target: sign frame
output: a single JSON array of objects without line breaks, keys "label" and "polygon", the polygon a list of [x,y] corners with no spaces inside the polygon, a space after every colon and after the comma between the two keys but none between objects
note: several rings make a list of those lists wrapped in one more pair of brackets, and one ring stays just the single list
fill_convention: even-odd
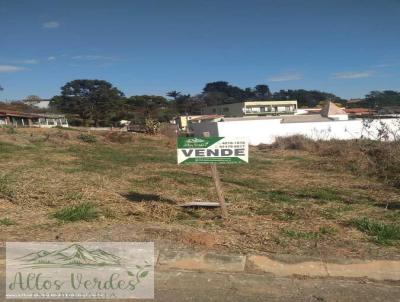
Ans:
[{"label": "sign frame", "polygon": [[177,160],[178,164],[231,164],[248,163],[248,141],[246,138],[236,137],[209,137],[178,137],[177,142]]}]

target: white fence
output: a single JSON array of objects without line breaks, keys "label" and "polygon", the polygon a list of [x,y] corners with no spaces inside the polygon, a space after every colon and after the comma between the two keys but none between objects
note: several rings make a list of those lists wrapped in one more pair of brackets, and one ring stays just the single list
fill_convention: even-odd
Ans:
[{"label": "white fence", "polygon": [[195,136],[201,136],[205,132],[209,132],[211,136],[234,137],[248,137],[250,145],[266,144],[270,144],[274,142],[276,137],[280,136],[303,135],[313,139],[320,139],[324,140],[335,139],[351,139],[366,138],[375,139],[379,135],[378,130],[382,128],[381,122],[389,129],[391,133],[389,139],[393,139],[393,135],[400,135],[400,123],[399,119],[393,119],[375,120],[371,122],[371,126],[367,130],[364,126],[362,119],[342,121],[311,122],[291,123],[281,123],[281,119],[266,119],[264,120],[245,120],[217,122],[205,122],[197,124],[192,124]]}]

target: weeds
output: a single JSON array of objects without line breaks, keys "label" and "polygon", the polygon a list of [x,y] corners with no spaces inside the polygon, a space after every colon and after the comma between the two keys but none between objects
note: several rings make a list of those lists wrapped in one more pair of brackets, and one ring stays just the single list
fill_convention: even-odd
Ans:
[{"label": "weeds", "polygon": [[319,200],[324,201],[331,201],[338,200],[341,198],[340,197],[337,190],[330,188],[317,188],[313,189],[309,189],[300,191],[301,192],[296,195],[302,198],[310,198]]},{"label": "weeds", "polygon": [[5,126],[7,130],[6,131],[7,134],[12,135],[17,134],[16,128],[12,126]]},{"label": "weeds", "polygon": [[295,239],[297,239],[314,240],[319,238],[324,235],[333,235],[337,232],[335,228],[328,226],[321,226],[318,231],[304,231],[288,230],[286,229],[282,230],[282,234],[286,236]]},{"label": "weeds", "polygon": [[14,193],[12,185],[12,181],[9,175],[0,175],[0,197],[11,199],[14,195]]},{"label": "weeds", "polygon": [[15,225],[15,222],[10,219],[6,217],[7,218],[1,218],[0,221],[0,225],[6,226]]},{"label": "weeds", "polygon": [[373,221],[366,217],[352,221],[352,224],[359,230],[365,233],[370,236],[373,236],[376,243],[384,245],[391,245],[393,240],[400,240],[400,226],[395,224],[387,224],[380,222]]},{"label": "weeds", "polygon": [[65,207],[58,211],[54,213],[54,217],[60,220],[68,222],[72,222],[81,220],[88,221],[95,219],[98,217],[98,212],[94,205],[91,203],[86,202],[78,205]]},{"label": "weeds", "polygon": [[93,143],[97,142],[97,138],[94,135],[81,133],[82,134],[79,134],[77,138],[83,141],[84,142],[89,143]]},{"label": "weeds", "polygon": [[315,141],[302,135],[296,135],[287,137],[278,137],[274,143],[270,145],[261,145],[257,148],[262,151],[267,151],[272,149],[293,150],[305,151],[323,158],[328,162],[333,159],[336,163],[336,167],[342,167],[358,175],[365,175],[374,176],[387,183],[399,188],[400,184],[400,141],[377,141],[361,139],[359,140],[345,140]]},{"label": "weeds", "polygon": [[317,232],[306,232],[302,231],[288,230],[284,229],[283,231],[282,229],[282,234],[288,237],[295,239],[302,239],[311,240],[316,239],[319,237],[319,233]]}]

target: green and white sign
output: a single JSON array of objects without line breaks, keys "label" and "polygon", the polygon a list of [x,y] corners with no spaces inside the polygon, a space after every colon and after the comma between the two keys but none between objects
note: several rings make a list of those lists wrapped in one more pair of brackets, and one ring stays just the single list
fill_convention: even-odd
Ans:
[{"label": "green and white sign", "polygon": [[178,137],[177,146],[177,154],[178,164],[225,164],[248,163],[248,142],[246,138],[211,137]]}]

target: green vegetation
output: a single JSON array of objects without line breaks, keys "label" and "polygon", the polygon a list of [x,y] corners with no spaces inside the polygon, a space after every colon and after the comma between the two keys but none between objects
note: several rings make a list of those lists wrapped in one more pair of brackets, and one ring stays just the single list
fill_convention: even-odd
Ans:
[{"label": "green vegetation", "polygon": [[298,197],[305,198],[312,198],[321,201],[330,201],[339,200],[340,198],[338,191],[336,189],[328,188],[311,188],[309,189],[303,190],[296,194]]},{"label": "green vegetation", "polygon": [[7,130],[6,133],[12,135],[17,133],[17,132],[16,128],[12,126],[5,126]]},{"label": "green vegetation", "polygon": [[310,231],[309,232],[303,231],[299,231],[287,229],[283,229],[285,230],[282,230],[282,234],[288,237],[295,239],[300,239],[311,240],[316,239],[319,237],[319,233]]},{"label": "green vegetation", "polygon": [[10,176],[5,174],[4,175],[0,175],[0,197],[7,198],[9,199],[13,197],[14,193],[12,185],[12,181],[13,182]]},{"label": "green vegetation", "polygon": [[87,143],[93,143],[97,142],[97,140],[95,136],[90,134],[81,133],[81,134],[77,137],[81,140]]},{"label": "green vegetation", "polygon": [[358,230],[363,232],[370,236],[373,236],[376,243],[386,245],[392,244],[392,241],[400,240],[400,226],[397,224],[386,224],[381,222],[377,222],[366,217],[362,217],[364,218],[353,220],[352,224],[356,226]]},{"label": "green vegetation", "polygon": [[78,205],[65,207],[58,211],[54,213],[54,217],[60,220],[68,222],[73,222],[81,220],[89,221],[97,218],[99,213],[98,212],[96,208],[92,203],[85,202]]},{"label": "green vegetation", "polygon": [[336,229],[330,226],[321,226],[318,231],[299,231],[287,229],[282,230],[282,234],[286,236],[295,239],[297,239],[314,240],[319,238],[324,235],[328,236],[329,235],[333,235],[337,232]]},{"label": "green vegetation", "polygon": [[3,155],[1,156],[8,154],[22,149],[22,147],[17,146],[13,144],[2,142],[0,142],[0,155]]},{"label": "green vegetation", "polygon": [[7,218],[0,218],[0,225],[7,226],[14,225],[15,223],[14,221],[6,217]]}]

